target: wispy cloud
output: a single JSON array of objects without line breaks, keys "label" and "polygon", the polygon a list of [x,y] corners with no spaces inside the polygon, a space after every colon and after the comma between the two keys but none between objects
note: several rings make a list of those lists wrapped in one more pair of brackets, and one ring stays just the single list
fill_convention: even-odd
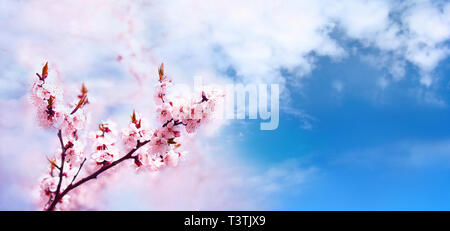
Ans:
[{"label": "wispy cloud", "polygon": [[[176,81],[189,82],[194,75],[208,73],[218,79],[229,79],[231,69],[235,80],[242,82],[280,82],[285,99],[291,97],[285,84],[290,84],[280,70],[287,72],[298,80],[316,68],[316,57],[328,57],[339,60],[347,57],[350,52],[343,40],[357,41],[363,48],[372,48],[380,51],[381,62],[374,65],[386,66],[395,80],[404,79],[406,63],[418,68],[421,79],[418,83],[431,88],[437,81],[433,76],[433,70],[449,53],[448,41],[450,36],[450,2],[406,1],[402,2],[350,0],[342,1],[321,0],[317,1],[216,1],[186,0],[164,1],[110,1],[98,0],[66,1],[44,0],[39,1],[4,1],[0,10],[0,25],[3,29],[0,38],[0,62],[2,73],[0,80],[1,100],[0,134],[1,146],[0,154],[2,174],[15,176],[13,181],[19,184],[32,182],[32,178],[36,178],[39,167],[29,168],[31,164],[38,163],[47,152],[46,148],[55,142],[50,134],[38,132],[34,126],[32,114],[26,106],[29,82],[45,60],[49,60],[54,75],[62,79],[73,89],[77,89],[81,81],[86,81],[92,95],[92,101],[100,106],[93,108],[93,122],[112,116],[123,118],[134,107],[149,115],[152,105],[141,99],[149,99],[152,93],[150,88],[157,64],[164,61],[170,69],[169,73]],[[314,168],[300,168],[296,165],[282,164],[254,174],[228,175],[233,162],[224,162],[222,168],[215,162],[194,170],[196,187],[189,188],[187,195],[197,195],[212,200],[196,201],[177,208],[216,208],[227,205],[228,201],[245,201],[234,198],[241,188],[246,188],[251,196],[256,188],[266,192],[285,190],[291,185],[298,185],[315,172]],[[299,117],[305,129],[312,129],[315,119],[302,110],[294,109],[288,105],[285,112]],[[191,179],[188,171],[181,169],[166,176],[178,182]],[[419,95],[430,103],[446,104],[430,93]],[[181,193],[188,186],[184,184],[174,185],[173,192]],[[213,195],[223,195],[222,203],[212,204]],[[156,204],[160,190],[153,191],[151,204]],[[155,208],[174,208],[178,205],[169,203]],[[231,204],[230,208],[242,208],[251,205]],[[25,146],[20,144],[23,139],[34,140]],[[12,115],[11,111],[20,112],[20,116]],[[206,183],[202,189],[202,184],[210,179],[215,182]],[[223,185],[219,185],[223,178],[227,179]],[[345,89],[336,85],[335,90]],[[343,33],[336,39],[335,33]],[[254,183],[247,186],[248,179]]]},{"label": "wispy cloud", "polygon": [[285,113],[294,117],[298,119],[299,121],[300,126],[302,129],[309,130],[313,129],[314,125],[313,124],[318,121],[318,119],[311,115],[307,113],[303,110],[288,106],[282,106],[280,110],[284,113]]},{"label": "wispy cloud", "polygon": [[397,142],[390,144],[383,145],[382,147],[374,147],[351,151],[339,156],[339,160],[333,160],[332,162],[336,164],[340,164],[356,166],[363,168],[376,169],[380,169],[387,168],[391,169],[406,168],[418,168],[429,167],[439,165],[447,166],[450,161],[450,140],[444,140],[426,141],[414,140]]},{"label": "wispy cloud", "polygon": [[[3,10],[5,19],[2,24],[5,33],[0,43],[2,51],[12,55],[2,58],[0,63],[16,68],[17,72],[9,71],[9,76],[20,75],[23,80],[46,59],[50,60],[65,78],[79,79],[83,76],[99,76],[99,67],[117,71],[123,76],[131,76],[140,81],[151,76],[158,62],[164,61],[171,67],[173,76],[193,76],[204,71],[227,79],[228,70],[233,70],[239,81],[247,82],[277,82],[283,85],[287,82],[280,72],[281,69],[299,78],[315,69],[317,55],[336,59],[345,58],[349,52],[341,38],[357,41],[364,47],[379,50],[376,65],[385,66],[396,81],[405,75],[405,62],[414,65],[420,70],[421,79],[418,83],[428,86],[434,82],[433,70],[449,53],[448,41],[450,37],[450,4],[443,2],[421,1],[408,1],[402,2],[351,0],[335,1],[324,0],[316,1],[245,1],[207,2],[195,0],[111,2],[101,1],[59,1],[47,0],[26,2],[7,1]],[[338,31],[343,35],[338,38],[333,34]],[[20,65],[9,65],[16,62]]]}]

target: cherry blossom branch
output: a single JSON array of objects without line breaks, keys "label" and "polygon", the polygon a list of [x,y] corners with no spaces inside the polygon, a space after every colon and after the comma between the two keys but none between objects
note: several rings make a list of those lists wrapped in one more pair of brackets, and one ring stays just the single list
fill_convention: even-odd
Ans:
[{"label": "cherry blossom branch", "polygon": [[[59,181],[57,186],[56,193],[55,195],[58,195],[61,189],[62,180],[63,176],[64,165],[65,161],[66,151],[67,150],[63,142],[62,133],[60,128],[58,131],[58,136],[62,150],[61,155],[61,162],[59,170]],[[52,205],[55,204],[53,207],[55,206],[57,201],[56,199],[57,197],[55,196],[55,198],[52,203]]]},{"label": "cherry blossom branch", "polygon": [[[174,126],[181,125],[185,125],[185,126],[187,125],[181,122],[183,121],[178,121],[178,120],[174,122]],[[162,126],[162,127],[166,127],[167,125],[173,121],[173,119],[168,120],[166,123],[165,122]]]},{"label": "cherry blossom branch", "polygon": [[168,120],[167,122],[162,125],[162,127],[166,127],[169,123],[173,121],[173,119]]},{"label": "cherry blossom branch", "polygon": [[[140,148],[150,142],[150,140],[147,140],[143,142],[137,141],[136,147],[129,151],[126,155],[119,159],[108,164],[103,165],[102,167],[90,175],[82,179],[75,183],[73,183],[75,179],[79,173],[85,162],[86,157],[80,165],[80,167],[77,172],[72,181],[63,192],[60,193],[60,189],[62,180],[64,163],[62,162],[61,164],[60,177],[57,190],[54,199],[51,204],[46,210],[49,211],[53,211],[57,203],[68,193],[72,190],[81,185],[93,179],[96,179],[98,175],[128,159],[132,159],[135,157],[131,156]],[[65,158],[65,153],[68,148],[64,146],[61,135],[61,130],[59,130],[58,134],[63,150],[62,154],[62,158],[63,162]],[[173,118],[161,126],[166,127],[169,123],[173,121]],[[178,123],[174,123],[174,126],[181,125],[185,125],[180,122]]]},{"label": "cherry blossom branch", "polygon": [[[175,139],[181,135],[178,125],[184,125],[186,133],[193,133],[201,123],[208,120],[219,97],[224,97],[216,91],[201,92],[201,100],[192,99],[189,103],[165,100],[167,86],[172,82],[164,74],[164,67],[162,63],[159,69],[159,81],[154,97],[157,106],[156,110],[157,114],[156,119],[162,124],[160,128],[151,130],[141,116],[133,111],[129,125],[122,130],[122,140],[128,152],[124,156],[119,155],[120,151],[117,145],[115,123],[111,121],[102,122],[99,126],[99,131],[92,133],[94,141],[95,150],[91,157],[98,167],[81,179],[77,178],[88,159],[84,158],[77,169],[73,168],[83,155],[84,146],[83,139],[79,139],[78,131],[85,128],[86,116],[83,106],[89,103],[87,97],[87,89],[83,83],[80,96],[78,95],[79,101],[70,112],[68,106],[64,106],[64,101],[61,92],[51,81],[47,83],[45,81],[48,75],[48,66],[46,62],[41,74],[36,75],[40,78],[33,84],[32,93],[33,104],[36,106],[40,125],[46,128],[58,128],[57,133],[61,147],[60,160],[61,162],[59,166],[54,159],[48,159],[51,164],[49,173],[41,179],[41,198],[49,197],[44,210],[51,211],[58,209],[67,209],[66,194],[87,182],[97,178],[100,174],[129,159],[133,159],[137,169],[143,169],[153,171],[157,171],[166,166],[175,167],[179,159],[184,155],[184,151],[175,150],[181,146]],[[148,143],[150,147],[142,151],[136,151]],[[60,171],[58,175],[53,172],[55,168]],[[63,132],[66,140],[65,144],[62,136]]]},{"label": "cherry blossom branch", "polygon": [[96,179],[98,175],[99,175],[107,170],[128,159],[132,159],[133,157],[132,158],[133,153],[146,144],[150,142],[150,140],[148,140],[141,143],[139,141],[138,143],[135,148],[134,148],[121,158],[108,164],[103,165],[102,167],[90,175],[80,180],[74,184],[69,184],[65,190],[59,194],[59,190],[58,189],[52,204],[45,210],[50,211],[54,210],[57,203],[60,200],[69,192],[79,186],[93,179]]},{"label": "cherry blossom branch", "polygon": [[73,114],[79,109],[82,107],[85,102],[85,101],[87,97],[87,95],[83,95],[74,109],[70,114],[72,115]]}]

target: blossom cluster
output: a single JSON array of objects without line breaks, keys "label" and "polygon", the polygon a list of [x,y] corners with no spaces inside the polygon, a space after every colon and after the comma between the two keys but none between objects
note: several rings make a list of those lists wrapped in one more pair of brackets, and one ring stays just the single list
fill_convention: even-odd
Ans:
[{"label": "blossom cluster", "polygon": [[181,100],[174,102],[167,98],[168,88],[172,82],[164,73],[164,65],[162,64],[159,69],[159,77],[158,82],[155,87],[154,101],[157,106],[156,111],[156,119],[163,125],[155,129],[151,132],[145,128],[141,128],[141,119],[137,119],[134,112],[128,129],[124,131],[124,136],[126,140],[133,136],[130,142],[133,146],[139,139],[150,140],[150,145],[145,149],[141,149],[136,156],[135,163],[139,169],[148,169],[153,171],[157,171],[166,166],[176,166],[180,158],[184,157],[185,153],[179,149],[181,145],[176,138],[181,136],[183,126],[187,133],[192,133],[203,123],[209,120],[214,110],[214,107],[220,95],[217,91],[213,91],[206,93],[203,91],[200,96],[189,100]]},{"label": "blossom cluster", "polygon": [[[48,158],[50,165],[48,172],[41,178],[41,197],[45,200],[49,201],[54,200],[58,184],[61,184],[60,188],[66,187],[70,183],[69,179],[73,177],[76,173],[76,166],[81,162],[84,157],[85,144],[79,138],[79,131],[85,128],[87,118],[83,107],[87,102],[87,89],[83,84],[79,98],[76,102],[66,104],[63,98],[63,92],[62,88],[55,80],[48,78],[49,74],[49,68],[47,62],[42,69],[41,74],[35,73],[39,78],[34,81],[31,91],[31,102],[35,107],[39,125],[45,128],[54,128],[60,130],[61,147],[52,159]],[[63,204],[66,205],[70,196],[60,199],[57,208],[61,208]],[[64,169],[62,169],[62,155],[59,153],[64,153]],[[59,174],[62,170],[63,174]]]},{"label": "blossom cluster", "polygon": [[48,63],[46,63],[43,68],[41,74],[36,73],[39,78],[34,82],[31,93],[31,99],[33,104],[37,110],[37,116],[39,124],[44,127],[47,128],[54,126],[59,126],[63,120],[64,110],[62,103],[63,101],[62,97],[63,93],[61,88],[56,85],[56,83],[47,80],[48,74]]},{"label": "blossom cluster", "polygon": [[[70,167],[70,166],[63,171],[62,177],[59,176],[59,172],[60,168],[57,164],[58,159],[48,159],[51,165],[48,167],[47,174],[41,178],[40,187],[40,197],[41,201],[45,203],[43,208],[47,208],[49,202],[55,199],[56,193],[60,179],[61,177],[61,187],[65,188],[70,184],[70,180],[74,175],[74,168]],[[70,204],[70,194],[65,197],[61,198],[57,205],[55,209],[60,210],[64,210],[69,208]]]},{"label": "blossom cluster", "polygon": [[[41,200],[46,210],[63,209],[70,209],[70,198],[75,193],[67,194],[71,190],[85,182],[96,178],[99,174],[128,159],[134,160],[134,164],[138,170],[158,171],[167,166],[173,167],[177,166],[179,161],[185,156],[185,152],[181,150],[181,143],[180,138],[184,132],[192,133],[203,123],[210,119],[217,101],[222,95],[215,91],[202,92],[196,97],[186,100],[171,101],[167,96],[169,88],[172,82],[164,73],[164,64],[160,66],[158,73],[159,77],[155,89],[156,119],[161,125],[151,130],[148,121],[133,110],[129,124],[118,134],[117,126],[113,121],[108,120],[99,124],[98,130],[85,137],[81,131],[86,128],[87,119],[85,107],[89,103],[87,95],[88,91],[85,85],[81,86],[81,91],[74,102],[65,104],[62,89],[58,84],[49,81],[48,63],[46,63],[34,84],[31,93],[31,100],[36,109],[39,123],[42,127],[57,129],[61,147],[53,158],[48,158],[50,165],[48,172],[41,178]],[[75,181],[86,160],[95,166],[94,171],[87,171],[87,175],[79,181]],[[93,145],[85,145],[90,141]],[[92,147],[91,152],[88,147]]]},{"label": "blossom cluster", "polygon": [[99,130],[93,134],[92,134],[94,142],[94,146],[95,150],[91,157],[94,162],[99,165],[111,163],[113,161],[118,159],[119,155],[119,150],[116,145],[117,139],[117,132],[115,123],[111,121],[107,121],[99,125]]}]

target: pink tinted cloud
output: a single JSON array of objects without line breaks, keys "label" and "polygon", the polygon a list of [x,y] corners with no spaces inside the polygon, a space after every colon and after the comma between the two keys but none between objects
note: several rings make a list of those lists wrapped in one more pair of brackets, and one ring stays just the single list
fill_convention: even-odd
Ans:
[{"label": "pink tinted cloud", "polygon": [[[10,18],[12,23],[7,28],[10,32],[2,39],[2,43],[11,45],[1,49],[10,54],[11,61],[18,66],[13,79],[0,80],[2,85],[8,85],[11,81],[20,85],[20,97],[9,97],[0,100],[1,115],[0,120],[0,174],[1,182],[0,198],[22,204],[22,208],[10,205],[2,209],[40,209],[34,206],[39,179],[48,165],[46,156],[51,156],[59,145],[55,132],[46,132],[37,127],[34,113],[29,103],[28,93],[32,79],[46,60],[50,61],[50,74],[65,84],[66,97],[74,97],[83,80],[89,88],[91,104],[89,108],[91,114],[90,129],[94,129],[100,121],[112,117],[118,120],[120,127],[125,127],[130,111],[134,108],[142,111],[144,116],[149,116],[154,106],[151,102],[153,77],[156,77],[156,66],[159,61],[166,58],[161,49],[151,48],[170,41],[164,31],[152,24],[154,36],[146,30],[148,15],[164,17],[159,6],[134,1],[130,3],[103,1],[45,1],[7,2],[13,13]],[[261,208],[261,201],[267,199],[267,195],[291,183],[273,185],[273,181],[286,176],[286,172],[274,174],[267,170],[243,163],[219,143],[215,146],[207,143],[207,138],[201,136],[200,140],[186,147],[190,152],[188,159],[178,167],[155,174],[142,174],[136,175],[132,166],[126,166],[113,176],[105,176],[94,184],[90,184],[81,191],[82,200],[76,203],[74,209],[252,209]],[[172,77],[181,81],[195,72],[177,66],[174,61],[178,55],[170,55],[178,46],[163,46],[168,52],[175,73]],[[312,172],[295,169],[301,175],[307,176]],[[100,72],[110,67],[114,69],[113,73]],[[105,193],[91,194],[100,188]],[[211,124],[215,131],[219,131],[217,124]],[[158,38],[148,42],[148,36]],[[110,108],[116,108],[116,112],[111,112]],[[200,69],[210,69],[201,65]]]}]

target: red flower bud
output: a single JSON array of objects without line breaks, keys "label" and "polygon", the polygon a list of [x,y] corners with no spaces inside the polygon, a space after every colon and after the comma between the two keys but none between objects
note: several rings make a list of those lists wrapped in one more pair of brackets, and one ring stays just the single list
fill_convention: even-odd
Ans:
[{"label": "red flower bud", "polygon": [[161,83],[164,78],[164,65],[162,62],[158,70],[159,76],[159,80]]},{"label": "red flower bud", "polygon": [[42,72],[41,77],[43,81],[48,75],[48,62],[46,62],[46,63],[42,69]]}]

